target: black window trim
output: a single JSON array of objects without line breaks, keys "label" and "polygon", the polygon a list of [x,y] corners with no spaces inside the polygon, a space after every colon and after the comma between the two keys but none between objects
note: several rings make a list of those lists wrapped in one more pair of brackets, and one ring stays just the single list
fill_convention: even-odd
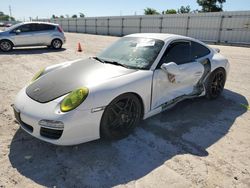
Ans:
[{"label": "black window trim", "polygon": [[[162,56],[160,59],[160,60],[156,68],[156,69],[160,69],[160,68],[163,63],[164,62],[161,62],[165,54],[165,53],[169,48],[170,47],[175,43],[181,43],[179,42],[187,43],[191,43],[192,41],[193,40],[181,39],[176,39],[178,40],[173,40],[173,41],[169,43]],[[187,62],[187,63],[191,63],[192,62]],[[185,64],[186,64],[186,63],[182,63]]]},{"label": "black window trim", "polygon": [[209,52],[209,53],[204,56],[196,57],[195,59],[196,61],[201,58],[205,58],[212,53],[211,52],[211,51],[208,47],[201,43],[193,40],[191,40],[191,43],[195,43],[200,45],[207,49]]},{"label": "black window trim", "polygon": [[[198,57],[194,59],[190,62],[186,62],[189,63],[199,60],[199,59],[204,57],[205,58],[211,54],[211,50],[206,46],[203,44],[199,42],[194,40],[184,39],[176,39],[178,40],[174,40],[168,44],[168,45],[160,59],[157,66],[156,65],[156,69],[160,69],[160,68],[163,63],[164,62],[161,62],[163,57],[170,46],[171,45],[175,43],[183,42],[187,42],[192,44],[192,42],[196,43],[206,48],[209,52],[208,54],[204,56]],[[185,62],[184,64],[186,64]]]}]

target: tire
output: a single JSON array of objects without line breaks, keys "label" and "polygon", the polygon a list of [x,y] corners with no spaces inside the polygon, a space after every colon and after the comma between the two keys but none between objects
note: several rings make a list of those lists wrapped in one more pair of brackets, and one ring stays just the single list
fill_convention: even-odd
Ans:
[{"label": "tire", "polygon": [[217,69],[211,73],[206,84],[206,97],[209,99],[215,99],[219,97],[223,91],[226,79],[226,74],[224,69],[220,68],[218,69]]},{"label": "tire", "polygon": [[12,50],[13,48],[13,43],[11,41],[7,40],[1,40],[0,43],[0,50],[4,52],[8,52]]},{"label": "tire", "polygon": [[127,137],[134,129],[139,122],[141,118],[142,110],[142,106],[141,102],[136,95],[128,93],[129,94],[124,94],[119,96],[115,99],[106,107],[103,115],[101,120],[100,131],[101,137],[109,140],[120,139]]},{"label": "tire", "polygon": [[51,47],[54,49],[61,49],[62,48],[62,44],[63,44],[61,40],[59,39],[54,39],[51,43]]}]

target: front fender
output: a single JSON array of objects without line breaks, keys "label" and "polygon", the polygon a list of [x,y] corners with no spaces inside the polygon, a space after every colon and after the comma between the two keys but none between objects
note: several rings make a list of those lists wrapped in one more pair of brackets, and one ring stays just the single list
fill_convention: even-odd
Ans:
[{"label": "front fender", "polygon": [[127,93],[129,92],[138,94],[141,98],[144,106],[144,112],[146,113],[150,110],[151,96],[151,88],[153,71],[136,71],[136,72],[106,81],[98,85],[92,86],[88,86],[89,90],[89,95],[85,101],[80,105],[78,109],[80,110],[93,109],[99,107],[103,107],[107,106],[110,102],[118,96],[122,94]]}]

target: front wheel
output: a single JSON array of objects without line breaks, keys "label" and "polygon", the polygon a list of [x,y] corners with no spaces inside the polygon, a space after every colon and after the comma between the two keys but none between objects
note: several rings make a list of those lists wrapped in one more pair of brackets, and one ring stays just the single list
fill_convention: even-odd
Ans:
[{"label": "front wheel", "polygon": [[224,88],[225,83],[226,79],[226,75],[224,70],[220,68],[211,73],[211,74],[208,79],[208,81],[206,85],[206,97],[209,99],[214,99],[218,98],[221,94]]},{"label": "front wheel", "polygon": [[139,122],[141,117],[142,107],[141,103],[137,96],[136,96],[132,94],[125,94],[120,96],[115,99],[107,106],[105,110],[102,118],[100,127],[101,137],[103,137],[107,139],[120,139],[128,136],[134,129]]},{"label": "front wheel", "polygon": [[59,39],[54,39],[51,44],[51,47],[55,49],[60,49],[62,46],[62,41]]},{"label": "front wheel", "polygon": [[0,50],[6,52],[8,52],[12,50],[13,49],[13,45],[10,41],[6,40],[2,40],[1,42],[0,40]]}]

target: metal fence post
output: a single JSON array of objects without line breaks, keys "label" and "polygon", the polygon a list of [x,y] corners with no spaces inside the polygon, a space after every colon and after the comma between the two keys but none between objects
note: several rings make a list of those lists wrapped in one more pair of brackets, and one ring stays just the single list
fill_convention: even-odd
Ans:
[{"label": "metal fence post", "polygon": [[109,24],[110,19],[108,17],[107,22],[107,35],[110,35],[110,27],[109,29],[110,26],[110,22]]},{"label": "metal fence post", "polygon": [[139,20],[139,33],[141,33],[142,29],[142,17],[140,17]]},{"label": "metal fence post", "polygon": [[70,32],[70,28],[69,19],[68,17],[68,32]]},{"label": "metal fence post", "polygon": [[226,16],[222,15],[220,20],[220,24],[218,33],[218,37],[217,42],[220,43],[221,41],[221,36],[222,32],[223,28],[222,30],[223,22],[223,21],[225,17]]},{"label": "metal fence post", "polygon": [[97,35],[98,34],[97,29],[97,17],[95,20],[95,34]]},{"label": "metal fence post", "polygon": [[87,21],[85,17],[84,19],[84,23],[85,29],[85,33],[87,33],[87,27],[86,29],[87,26],[87,22],[86,24]]},{"label": "metal fence post", "polygon": [[188,16],[187,19],[187,23],[186,32],[186,36],[188,36],[189,32],[190,18],[192,17]]},{"label": "metal fence post", "polygon": [[125,35],[124,34],[124,18],[122,16],[122,18],[121,22],[122,20],[121,25],[122,25],[121,28],[121,36]]},{"label": "metal fence post", "polygon": [[76,34],[78,31],[78,25],[77,27],[78,21],[77,23],[78,18],[76,18],[75,22]]},{"label": "metal fence post", "polygon": [[160,25],[159,30],[160,28],[160,33],[162,33],[163,25],[163,17],[164,16],[160,17]]}]

